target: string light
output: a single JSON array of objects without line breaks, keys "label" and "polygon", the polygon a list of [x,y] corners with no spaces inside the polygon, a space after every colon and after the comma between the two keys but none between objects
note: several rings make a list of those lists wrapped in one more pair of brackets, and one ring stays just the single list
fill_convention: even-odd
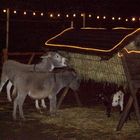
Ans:
[{"label": "string light", "polygon": [[16,14],[17,13],[14,9],[14,14]]},{"label": "string light", "polygon": [[128,22],[128,19],[126,17],[125,21]]},{"label": "string light", "polygon": [[85,14],[81,13],[81,17],[85,16],[83,15]]},{"label": "string light", "polygon": [[39,15],[43,16],[45,14],[42,13]]},{"label": "string light", "polygon": [[115,17],[112,17],[112,20],[115,20]]},{"label": "string light", "polygon": [[93,16],[90,14],[87,16],[90,18]]},{"label": "string light", "polygon": [[25,16],[27,14],[25,10],[24,13]]},{"label": "string light", "polygon": [[121,20],[121,17],[118,17],[118,20]]},{"label": "string light", "polygon": [[53,14],[50,14],[51,19],[53,16]]},{"label": "string light", "polygon": [[[44,13],[39,11],[35,11],[29,10],[28,11],[24,11],[23,14],[26,15],[29,13],[30,13],[34,16],[38,14],[38,15],[43,16],[44,16]],[[131,22],[135,22],[136,20],[140,21],[140,17],[136,18],[137,17],[130,17],[132,18],[129,17],[123,20],[126,22],[131,21]],[[121,16],[119,17],[112,16],[111,19],[114,20],[122,20],[122,17]],[[19,12],[17,11],[21,11],[21,10],[13,10],[13,14],[17,14]],[[48,15],[50,16],[48,17],[53,18],[54,17],[54,13],[52,13]],[[91,18],[95,16],[91,15],[93,14],[87,14],[87,17]],[[73,19],[74,18],[77,17],[76,13],[72,14]],[[84,17],[85,15],[85,13],[82,13],[78,16]],[[95,18],[98,20],[101,18],[101,16],[96,16]],[[2,10],[4,14],[5,13],[7,12],[7,9],[4,9]],[[61,13],[59,13],[55,16],[58,17],[62,16],[61,15]],[[67,18],[71,15],[68,14],[66,14],[65,17]],[[103,17],[102,15],[102,19],[107,19],[105,15]],[[11,13],[12,15],[12,12]]]},{"label": "string light", "polygon": [[33,16],[37,15],[35,14],[37,13],[33,12]]},{"label": "string light", "polygon": [[6,10],[4,8],[3,12],[6,13]]},{"label": "string light", "polygon": [[73,17],[76,17],[76,14],[73,14]]},{"label": "string light", "polygon": [[137,19],[134,17],[132,17],[132,21],[135,21]]},{"label": "string light", "polygon": [[101,17],[97,16],[97,20],[98,19]]}]

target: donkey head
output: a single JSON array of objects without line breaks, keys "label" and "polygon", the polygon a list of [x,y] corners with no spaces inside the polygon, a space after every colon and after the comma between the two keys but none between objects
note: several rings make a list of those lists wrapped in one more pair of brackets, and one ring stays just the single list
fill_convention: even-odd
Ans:
[{"label": "donkey head", "polygon": [[42,61],[46,66],[47,64],[47,69],[48,67],[50,72],[51,71],[55,68],[60,68],[68,66],[68,62],[67,58],[66,58],[59,53],[54,51],[49,51],[51,52],[47,52],[45,55],[41,56],[42,60]]}]

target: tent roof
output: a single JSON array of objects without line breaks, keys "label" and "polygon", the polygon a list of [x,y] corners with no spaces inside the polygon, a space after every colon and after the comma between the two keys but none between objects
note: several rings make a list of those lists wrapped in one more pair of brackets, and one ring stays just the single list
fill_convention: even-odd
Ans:
[{"label": "tent roof", "polygon": [[63,31],[59,34],[46,41],[45,46],[46,48],[53,49],[69,51],[84,53],[99,55],[104,56],[111,56],[116,53],[128,44],[139,34],[140,34],[140,28],[136,29],[132,28],[127,28],[120,27],[111,29],[101,28],[84,28],[78,29],[72,28],[68,28]]}]

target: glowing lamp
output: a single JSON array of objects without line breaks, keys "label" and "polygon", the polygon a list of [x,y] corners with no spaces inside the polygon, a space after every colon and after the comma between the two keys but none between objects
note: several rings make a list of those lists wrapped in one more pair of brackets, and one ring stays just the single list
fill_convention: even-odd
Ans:
[{"label": "glowing lamp", "polygon": [[53,16],[53,14],[50,14],[51,19]]},{"label": "glowing lamp", "polygon": [[134,17],[132,17],[132,21],[136,21],[136,18]]},{"label": "glowing lamp", "polygon": [[3,12],[6,13],[6,10],[4,8]]},{"label": "glowing lamp", "polygon": [[128,19],[125,19],[126,22],[128,22]]},{"label": "glowing lamp", "polygon": [[112,20],[115,20],[115,17],[112,17]]},{"label": "glowing lamp", "polygon": [[33,12],[33,16],[37,15],[35,14],[37,13]]},{"label": "glowing lamp", "polygon": [[27,14],[25,10],[24,13],[25,16]]},{"label": "glowing lamp", "polygon": [[66,17],[68,18],[69,16],[67,13]]},{"label": "glowing lamp", "polygon": [[103,16],[103,19],[106,19],[106,16]]},{"label": "glowing lamp", "polygon": [[45,14],[41,13],[41,17],[42,16]]},{"label": "glowing lamp", "polygon": [[118,17],[118,20],[121,20],[121,17]]},{"label": "glowing lamp", "polygon": [[56,15],[59,17],[60,17],[60,14]]},{"label": "glowing lamp", "polygon": [[90,13],[88,16],[90,19],[92,17]]},{"label": "glowing lamp", "polygon": [[73,17],[76,17],[76,14],[73,14]]},{"label": "glowing lamp", "polygon": [[101,17],[97,16],[97,20],[98,19]]},{"label": "glowing lamp", "polygon": [[83,15],[85,14],[81,13],[81,17],[85,16]]},{"label": "glowing lamp", "polygon": [[17,13],[14,9],[14,14],[16,14]]}]

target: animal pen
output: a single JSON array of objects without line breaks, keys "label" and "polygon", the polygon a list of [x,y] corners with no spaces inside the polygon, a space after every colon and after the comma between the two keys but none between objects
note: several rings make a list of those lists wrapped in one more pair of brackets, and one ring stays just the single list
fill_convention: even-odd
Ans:
[{"label": "animal pen", "polygon": [[[71,61],[71,64],[77,72],[78,72],[82,79],[93,79],[100,82],[102,81],[111,83],[115,83],[118,85],[123,85],[128,84],[130,89],[131,93],[128,103],[121,117],[118,125],[116,130],[120,130],[122,127],[133,103],[134,105],[137,118],[139,125],[140,123],[140,116],[138,104],[136,96],[140,85],[139,72],[139,43],[140,29],[135,30],[127,28],[113,28],[112,30],[108,30],[104,28],[87,28],[75,29],[71,27],[63,31],[59,34],[55,36],[48,40],[45,44],[47,48],[52,49],[58,49],[65,51]],[[81,54],[85,52],[87,54]],[[134,69],[135,66],[138,69]]]},{"label": "animal pen", "polygon": [[[7,53],[9,58],[13,58],[19,60],[22,56],[26,56],[26,60],[22,60],[25,64],[25,62],[29,64],[34,63],[36,59],[36,57],[40,56],[45,52],[42,50],[57,50],[62,52],[66,57],[70,58],[70,62],[73,67],[78,73],[83,80],[93,80],[98,82],[102,82],[113,83],[117,84],[118,86],[128,84],[131,91],[131,95],[128,102],[127,106],[124,111],[121,117],[117,126],[117,130],[121,130],[122,127],[132,104],[134,103],[137,119],[140,124],[140,117],[137,104],[136,93],[139,88],[140,83],[139,82],[139,62],[138,64],[140,58],[139,53],[139,41],[137,38],[140,32],[140,29],[128,28],[122,28],[124,27],[118,28],[85,28],[85,19],[84,15],[82,19],[83,21],[83,28],[75,28],[75,21],[74,22],[74,26],[70,19],[67,19],[65,27],[61,27],[58,31],[54,32],[53,31],[53,35],[48,35],[52,32],[50,30],[47,37],[48,38],[45,44],[45,47],[42,43],[38,51],[37,47],[33,48],[26,47],[26,43],[24,44],[25,41],[23,39],[23,46],[28,49],[21,53],[22,49],[18,48],[12,51],[18,50],[19,52],[10,52],[10,44],[7,49],[9,49],[9,53],[4,48],[3,52],[6,57],[3,59],[7,59]],[[61,104],[64,97],[66,96],[68,88],[67,88],[61,97],[58,103],[58,109]],[[78,105],[82,105],[76,92],[75,95]],[[59,28],[63,21],[61,18],[61,22],[57,23]],[[45,22],[42,28],[42,33],[46,26]],[[55,19],[52,19],[53,24],[55,21]],[[71,28],[67,28],[71,24]],[[46,40],[46,37],[41,40]],[[31,25],[37,27],[37,25]],[[38,40],[38,37],[34,39]],[[36,50],[33,53],[32,50]],[[138,69],[134,69],[135,66]],[[14,23],[12,26],[14,27]],[[77,19],[72,19],[73,20]]]}]

